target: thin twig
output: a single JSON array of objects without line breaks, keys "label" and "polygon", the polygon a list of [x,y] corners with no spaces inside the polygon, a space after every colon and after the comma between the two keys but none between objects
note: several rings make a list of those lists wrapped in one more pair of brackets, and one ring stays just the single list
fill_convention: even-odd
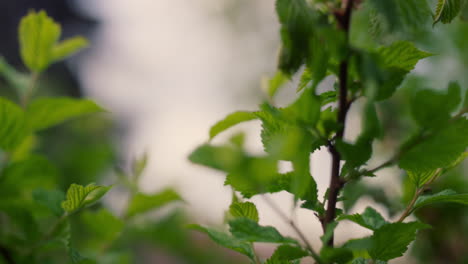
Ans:
[{"label": "thin twig", "polygon": [[265,195],[262,195],[263,200],[287,223],[291,226],[306,246],[307,249],[311,254],[315,261],[320,264],[322,262],[319,255],[318,255],[307,240],[304,234],[298,227],[293,220],[288,217],[270,198]]},{"label": "thin twig", "polygon": [[412,213],[413,209],[414,206],[417,200],[420,196],[428,187],[431,184],[439,177],[442,172],[442,169],[438,168],[430,180],[421,187],[417,188],[417,189],[412,199],[401,216],[397,221],[398,222],[402,222]]},{"label": "thin twig", "polygon": [[[332,158],[332,166],[327,207],[323,223],[324,233],[328,225],[333,222],[336,216],[336,207],[338,195],[346,182],[340,178],[340,168],[341,156],[334,146],[330,144],[329,148]],[[340,62],[339,69],[339,77],[338,110],[338,114],[337,118],[340,128],[336,133],[336,140],[342,140],[344,134],[346,122],[346,118],[350,105],[348,98],[348,73],[349,55]],[[349,35],[351,18],[354,0],[347,0],[343,2],[342,11],[334,14],[338,22],[341,29],[345,32],[347,41],[349,41]],[[328,242],[327,241],[328,246],[333,247],[334,241],[334,237],[333,234]]]}]

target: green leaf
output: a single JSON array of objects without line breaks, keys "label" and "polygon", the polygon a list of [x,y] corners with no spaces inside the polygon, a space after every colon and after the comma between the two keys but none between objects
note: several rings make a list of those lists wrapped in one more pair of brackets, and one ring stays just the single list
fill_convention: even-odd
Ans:
[{"label": "green leaf", "polygon": [[270,79],[265,80],[265,86],[267,91],[268,97],[273,98],[283,85],[289,81],[288,75],[287,77],[283,72],[279,71]]},{"label": "green leaf", "polygon": [[319,121],[321,104],[318,97],[317,97],[312,89],[306,89],[300,96],[297,100],[283,110],[285,115],[290,119],[294,120],[300,124],[303,124],[312,127],[316,125],[318,120]]},{"label": "green leaf", "polygon": [[341,247],[336,248],[324,247],[320,252],[320,256],[325,263],[330,263],[345,264],[349,262],[353,257],[353,253],[349,249]]},{"label": "green leaf", "polygon": [[28,128],[25,120],[24,113],[20,107],[15,104],[4,98],[0,97],[0,149],[8,151],[14,150],[26,137],[30,133]]},{"label": "green leaf", "polygon": [[389,98],[395,91],[402,82],[407,74],[412,70],[418,61],[432,55],[432,54],[418,50],[411,42],[399,41],[387,46],[382,46],[373,52],[369,53],[362,51],[357,54],[357,61],[358,67],[361,77],[365,82],[365,93],[368,98],[375,100],[383,100]]},{"label": "green leaf", "polygon": [[468,205],[468,194],[457,194],[455,191],[451,190],[444,190],[440,192],[435,194],[429,195],[424,195],[419,197],[416,201],[412,210],[413,211],[414,211],[424,206],[430,205],[436,203],[456,203],[461,204]]},{"label": "green leaf", "polygon": [[58,44],[57,43],[61,34],[61,29],[60,25],[56,23],[43,11],[38,12],[32,11],[20,21],[19,32],[20,54],[25,65],[33,72],[40,72],[44,70],[52,63],[86,46],[86,41],[81,38],[74,38]]},{"label": "green leaf", "polygon": [[92,101],[85,99],[77,99],[62,97],[56,98],[40,98],[35,100],[30,104],[28,106],[26,112],[26,116],[29,126],[36,131],[42,130],[61,123],[68,120],[89,114],[103,111],[104,110]]},{"label": "green leaf", "polygon": [[87,206],[91,205],[96,202],[110,190],[113,186],[100,186],[92,183],[85,186],[76,184],[72,184],[67,191],[66,200],[62,202],[62,207],[66,212],[70,214],[78,210]]},{"label": "green leaf", "polygon": [[79,216],[88,229],[98,241],[100,245],[112,242],[117,239],[121,232],[124,226],[124,222],[116,217],[111,212],[104,208],[102,208],[97,211],[85,211]]},{"label": "green leaf", "polygon": [[77,37],[73,37],[62,42],[53,47],[52,52],[52,60],[54,61],[58,61],[63,59],[71,55],[79,50],[84,48],[88,46],[89,44],[88,40],[82,37],[78,36]]},{"label": "green leaf", "polygon": [[411,98],[410,106],[412,115],[415,120],[421,127],[428,128],[432,128],[437,127],[447,122],[451,117],[451,113],[455,111],[461,102],[461,89],[457,83],[454,82],[450,83],[446,94],[436,91],[427,89],[419,91]]},{"label": "green leaf", "polygon": [[182,201],[182,199],[178,193],[172,189],[165,189],[155,194],[149,195],[141,193],[137,193],[131,200],[128,207],[126,214],[127,217],[132,217],[136,215],[148,212],[148,211],[156,209],[166,205],[172,202],[178,201]]},{"label": "green leaf", "polygon": [[399,166],[403,169],[414,172],[424,172],[446,167],[457,161],[468,145],[468,120],[461,118],[448,124],[435,133],[429,136],[424,140],[403,154],[399,162]]},{"label": "green leaf", "polygon": [[409,72],[414,69],[419,60],[432,56],[433,54],[426,52],[420,50],[416,48],[412,42],[406,41],[397,41],[388,46],[383,46],[377,49],[377,53],[383,64],[386,68],[397,68]]},{"label": "green leaf", "polygon": [[288,260],[293,260],[300,259],[304,257],[308,256],[308,252],[297,246],[289,245],[280,245],[274,252],[270,259],[273,259],[281,261]]},{"label": "green leaf", "polygon": [[229,211],[230,213],[233,217],[245,217],[257,222],[259,221],[259,217],[256,205],[250,202],[235,202],[230,205]]},{"label": "green leaf", "polygon": [[343,215],[339,217],[338,216],[338,220],[349,220],[371,230],[376,230],[380,228],[382,226],[387,223],[383,217],[374,209],[368,206],[362,214],[347,215]]},{"label": "green leaf", "polygon": [[58,190],[53,190],[37,189],[33,191],[33,198],[37,203],[42,205],[48,208],[54,215],[59,216],[63,215],[64,211],[62,207],[61,206],[61,202],[65,199],[65,195],[62,191]]},{"label": "green leaf", "polygon": [[[417,33],[423,32],[429,26],[429,22],[431,18],[431,11],[426,1],[414,0],[388,0],[384,1],[378,0],[370,0],[369,2],[370,6],[374,8],[376,15],[374,19],[379,25],[383,33],[398,33],[403,34],[404,37],[409,38],[414,38]],[[376,36],[380,38],[385,36]],[[401,39],[401,35],[398,35]]]},{"label": "green leaf", "polygon": [[229,235],[225,233],[221,232],[208,228],[197,225],[190,225],[189,228],[200,231],[207,234],[213,241],[222,246],[231,249],[249,257],[253,261],[255,258],[253,249],[251,243],[243,241],[235,237]]},{"label": "green leaf", "polygon": [[206,144],[199,147],[194,151],[190,154],[189,159],[193,163],[205,166],[226,172],[234,171],[240,167],[245,162],[245,157],[241,150],[232,146],[227,145],[225,146],[213,146]]},{"label": "green leaf", "polygon": [[430,170],[428,171],[423,171],[419,172],[407,171],[408,176],[411,181],[416,185],[414,186],[420,187],[422,186],[432,178],[437,172],[437,170]]},{"label": "green leaf", "polygon": [[407,250],[408,245],[415,239],[417,231],[423,229],[430,227],[425,224],[418,222],[411,222],[409,223],[396,223],[386,224],[379,228],[374,233],[371,237],[372,245],[369,251],[370,256],[375,260],[388,261],[388,260],[402,256]]},{"label": "green leaf", "polygon": [[5,59],[1,56],[0,57],[0,76],[4,76],[3,77],[8,83],[13,88],[20,93],[23,94],[27,91],[31,81],[31,76],[27,74],[22,73],[16,70],[13,66],[9,65]]},{"label": "green leaf", "polygon": [[440,21],[441,22],[445,24],[450,23],[460,12],[463,1],[461,0],[438,0],[438,1],[434,18],[434,25]]},{"label": "green leaf", "polygon": [[308,54],[309,46],[308,44],[316,18],[316,14],[304,0],[276,0],[276,9],[281,26],[281,31],[282,47],[280,52],[279,65],[279,69],[288,75],[294,74],[305,61]]},{"label": "green leaf", "polygon": [[268,226],[261,226],[256,222],[250,219],[246,218],[237,218],[229,221],[230,231],[233,235],[235,237],[243,241],[252,242],[282,243],[291,243],[295,244],[298,242],[290,238],[283,237],[274,227]]},{"label": "green leaf", "polygon": [[258,118],[255,114],[251,112],[242,111],[238,111],[233,113],[232,113],[227,116],[222,120],[218,122],[214,125],[211,128],[209,133],[210,139],[210,140],[214,138],[215,136],[229,128],[240,123],[256,119]]}]

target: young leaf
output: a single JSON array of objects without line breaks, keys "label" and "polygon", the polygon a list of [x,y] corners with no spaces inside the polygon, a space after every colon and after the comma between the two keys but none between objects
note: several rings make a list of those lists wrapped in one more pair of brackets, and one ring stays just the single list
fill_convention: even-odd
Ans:
[{"label": "young leaf", "polygon": [[438,1],[434,18],[434,25],[440,21],[441,22],[445,24],[450,23],[459,13],[461,9],[462,3],[463,5],[463,0],[438,0]]},{"label": "young leaf", "polygon": [[76,184],[72,184],[69,188],[66,195],[66,200],[62,202],[62,208],[69,214],[74,212],[80,209],[90,205],[96,202],[110,190],[113,186],[100,186],[92,183],[85,186]]},{"label": "young leaf", "polygon": [[437,170],[428,170],[430,171],[415,172],[411,171],[407,171],[408,176],[411,181],[416,185],[414,186],[420,187],[422,186],[433,177],[436,172],[437,174]]},{"label": "young leaf", "polygon": [[256,222],[250,219],[246,218],[237,218],[229,221],[230,231],[233,235],[235,237],[242,241],[253,242],[281,243],[291,243],[295,244],[298,242],[290,238],[284,237],[273,227],[269,226],[261,226]]},{"label": "young leaf", "polygon": [[424,172],[446,167],[456,161],[465,150],[468,145],[468,120],[461,118],[448,124],[432,135],[403,154],[399,162],[399,166],[403,169],[414,172]]},{"label": "young leaf", "polygon": [[433,54],[426,52],[420,50],[416,48],[412,42],[406,41],[397,41],[388,46],[383,46],[376,50],[379,57],[382,61],[383,65],[388,68],[396,68],[404,70],[407,72],[409,72],[414,69],[419,60],[432,56]]},{"label": "young leaf", "polygon": [[20,107],[6,99],[0,97],[0,149],[11,151],[21,143],[26,137],[29,133],[29,130],[25,120],[24,113]]},{"label": "young leaf", "polygon": [[242,111],[238,111],[233,113],[232,113],[227,116],[222,120],[218,122],[214,125],[211,128],[209,134],[210,140],[220,133],[229,128],[242,122],[253,120],[258,118],[255,114],[251,112]]},{"label": "young leaf", "polygon": [[23,62],[32,72],[40,72],[44,70],[52,63],[70,54],[87,45],[86,41],[81,38],[76,38],[57,44],[57,42],[61,34],[61,29],[60,25],[56,23],[43,11],[37,12],[32,11],[21,20],[19,28],[19,35],[20,51]]},{"label": "young leaf", "polygon": [[368,206],[362,214],[347,215],[343,215],[338,218],[338,220],[349,220],[358,224],[364,227],[372,230],[376,230],[383,226],[383,225],[387,223],[383,217],[374,209]]},{"label": "young leaf", "polygon": [[128,206],[126,214],[127,217],[132,217],[138,214],[144,213],[161,207],[175,201],[183,201],[179,194],[172,189],[166,189],[162,191],[152,195],[142,194],[144,193],[138,193],[133,197]]},{"label": "young leaf", "polygon": [[27,122],[32,129],[36,131],[42,130],[61,123],[67,120],[93,113],[100,112],[104,110],[92,101],[84,99],[75,99],[63,97],[58,98],[40,98],[35,100],[27,106],[26,114]]},{"label": "young leaf", "polygon": [[370,256],[375,260],[388,261],[388,260],[402,256],[406,251],[409,244],[415,239],[417,231],[423,229],[430,227],[425,224],[418,222],[411,222],[409,223],[396,223],[386,224],[379,228],[374,233],[371,237],[372,245],[369,250]]},{"label": "young leaf", "polygon": [[71,55],[77,51],[84,48],[88,46],[88,40],[82,37],[78,36],[77,37],[73,37],[62,42],[53,47],[52,52],[52,60],[54,61],[58,61],[63,59]]},{"label": "young leaf", "polygon": [[229,235],[225,233],[221,232],[208,228],[197,225],[190,225],[188,228],[196,230],[207,234],[213,241],[222,246],[231,249],[249,257],[251,260],[255,260],[254,252],[251,243],[243,241],[235,237]]},{"label": "young leaf", "polygon": [[414,211],[424,206],[430,205],[436,203],[456,203],[461,204],[468,205],[468,194],[457,194],[455,191],[451,190],[445,190],[435,194],[429,195],[420,196],[416,201],[412,210]]},{"label": "young leaf", "polygon": [[229,211],[230,213],[233,217],[245,217],[257,222],[259,221],[259,217],[256,205],[250,202],[235,202],[230,205]]}]

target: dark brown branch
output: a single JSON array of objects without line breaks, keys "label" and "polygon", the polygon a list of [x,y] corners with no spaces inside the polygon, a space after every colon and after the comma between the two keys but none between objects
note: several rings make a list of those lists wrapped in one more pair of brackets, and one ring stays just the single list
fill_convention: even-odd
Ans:
[{"label": "dark brown branch", "polygon": [[11,253],[10,250],[2,245],[0,245],[0,255],[2,256],[4,261],[9,264],[14,264],[15,262]]},{"label": "dark brown branch", "polygon": [[[323,222],[324,233],[328,225],[335,220],[336,214],[336,206],[339,193],[345,184],[344,180],[340,178],[340,166],[341,156],[334,146],[330,144],[329,149],[332,156],[332,167],[328,198],[327,208]],[[338,116],[337,120],[340,126],[339,130],[337,132],[335,137],[337,140],[341,140],[344,134],[346,122],[346,118],[350,105],[348,101],[348,56],[340,62],[339,71],[339,83]],[[343,8],[341,12],[334,13],[340,27],[346,34],[347,38],[349,38],[349,34],[352,10],[354,1],[352,0],[343,0]],[[333,235],[327,244],[332,247],[334,243]]]}]

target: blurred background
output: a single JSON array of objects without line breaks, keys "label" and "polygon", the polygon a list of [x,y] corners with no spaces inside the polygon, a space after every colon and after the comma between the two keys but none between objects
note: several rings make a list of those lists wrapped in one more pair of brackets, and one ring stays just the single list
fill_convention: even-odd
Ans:
[{"label": "blurred background", "polygon": [[[0,53],[13,65],[23,69],[18,55],[17,28],[19,20],[30,9],[43,9],[63,26],[63,37],[81,34],[90,39],[90,47],[65,63],[54,65],[41,80],[42,93],[91,98],[108,110],[107,114],[78,120],[43,133],[46,141],[41,147],[67,177],[60,180],[64,188],[72,183],[115,183],[114,167],[128,168],[131,161],[147,152],[150,160],[141,181],[141,189],[152,192],[171,186],[180,192],[186,202],[177,208],[172,207],[151,216],[158,220],[146,234],[135,232],[127,243],[136,254],[139,263],[247,263],[244,258],[215,246],[204,236],[180,228],[191,222],[220,226],[231,200],[231,190],[223,186],[224,175],[188,163],[187,156],[196,146],[208,140],[209,127],[229,113],[238,110],[254,110],[265,97],[261,87],[261,77],[274,75],[279,44],[279,26],[275,13],[273,0],[74,0],[2,0],[0,4]],[[419,47],[437,55],[420,63],[394,98],[381,106],[379,114],[388,125],[386,138],[375,147],[380,156],[370,162],[377,164],[389,157],[411,126],[410,121],[391,119],[394,112],[407,113],[407,96],[416,85],[442,90],[450,80],[458,80],[463,87],[468,87],[468,24],[456,22],[450,25],[439,25],[414,37]],[[468,263],[468,211],[460,206],[441,206],[421,210],[418,215],[433,225],[434,229],[421,233],[421,239],[412,247],[410,257],[393,263]],[[406,184],[405,177],[396,167],[380,171],[378,177],[358,186],[350,186],[354,193],[367,193],[355,207],[349,209],[351,213],[360,212],[368,205],[376,206],[382,214],[392,218],[409,196],[399,187]],[[312,171],[322,196],[329,181],[329,155],[325,149],[313,154]],[[240,126],[216,139],[223,142],[231,133],[246,131],[249,151],[261,153],[259,123],[251,122]],[[296,216],[299,224],[313,244],[319,245],[320,225],[311,212],[297,210]],[[281,232],[294,237],[295,233],[259,199],[253,198],[259,209],[261,224],[276,226]],[[468,192],[468,180],[462,167],[438,182],[434,190],[450,188],[460,192]],[[345,222],[337,228],[337,242],[370,233],[354,225]],[[105,203],[118,213],[126,205],[127,193],[117,188],[107,196]],[[352,138],[357,135],[360,124],[358,104],[351,112],[347,137]],[[280,193],[270,196],[286,213],[292,209],[292,199],[287,193]],[[290,102],[294,96],[295,84],[289,84],[281,93],[279,104]],[[258,245],[264,257],[271,253],[271,247]],[[11,93],[4,83],[0,82],[1,94]],[[332,79],[323,82],[321,89],[325,89],[333,83]],[[357,19],[356,25],[364,27],[361,22]],[[382,205],[391,206],[387,211]]]}]

